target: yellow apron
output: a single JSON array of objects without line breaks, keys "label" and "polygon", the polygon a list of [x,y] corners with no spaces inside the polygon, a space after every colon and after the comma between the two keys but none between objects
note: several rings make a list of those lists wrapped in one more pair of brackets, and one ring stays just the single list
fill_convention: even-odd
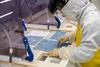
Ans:
[{"label": "yellow apron", "polygon": [[[99,49],[93,58],[92,60],[91,58],[91,60],[87,62],[82,64],[82,67],[100,67],[100,49]],[[78,22],[76,34],[76,38],[75,42],[77,47],[80,46],[81,41],[82,37],[82,29],[79,23]]]}]

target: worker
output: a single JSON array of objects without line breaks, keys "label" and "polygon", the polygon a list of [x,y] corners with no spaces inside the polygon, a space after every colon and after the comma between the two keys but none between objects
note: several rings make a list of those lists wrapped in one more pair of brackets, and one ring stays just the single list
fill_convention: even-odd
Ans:
[{"label": "worker", "polygon": [[[59,40],[60,44],[64,43],[64,42],[73,40],[71,46],[65,47],[64,47],[57,49],[57,48],[47,53],[49,56],[58,57],[62,59],[67,59],[72,62],[78,64],[83,67],[100,67],[100,13],[99,11],[94,4],[91,3],[87,0],[51,0],[49,4],[49,12],[52,12],[50,13],[55,14],[56,11],[59,11],[64,14],[65,18],[69,18],[70,20],[77,21],[77,29],[75,33],[71,34],[68,36],[69,35],[64,36]],[[55,9],[52,9],[53,8]]]}]

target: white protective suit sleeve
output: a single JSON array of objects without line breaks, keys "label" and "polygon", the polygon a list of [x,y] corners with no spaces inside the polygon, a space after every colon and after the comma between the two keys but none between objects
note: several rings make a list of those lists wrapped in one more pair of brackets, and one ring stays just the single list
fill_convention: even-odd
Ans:
[{"label": "white protective suit sleeve", "polygon": [[[93,4],[90,4],[88,8],[87,6],[87,8],[84,13],[84,15],[83,13],[84,19],[82,16],[81,21],[81,23],[83,31],[82,41],[81,42],[80,46],[75,48],[71,50],[66,49],[66,46],[65,48],[61,48],[59,52],[59,56],[62,58],[65,58],[63,57],[67,56],[67,58],[71,61],[75,63],[83,63],[89,61],[92,57],[93,59],[93,57],[100,47],[100,28],[99,30],[100,26],[100,14]],[[70,49],[72,48],[70,47],[69,47]],[[64,54],[61,54],[62,53]]]}]

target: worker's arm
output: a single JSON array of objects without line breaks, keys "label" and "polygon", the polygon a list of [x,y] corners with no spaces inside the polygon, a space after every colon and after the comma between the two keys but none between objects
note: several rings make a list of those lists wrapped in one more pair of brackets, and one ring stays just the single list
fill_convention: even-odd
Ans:
[{"label": "worker's arm", "polygon": [[90,24],[88,24],[85,26],[84,27],[83,32],[83,36],[80,46],[81,44],[81,46],[74,48],[69,47],[69,50],[67,46],[67,50],[66,47],[62,48],[59,50],[59,54],[60,58],[64,58],[65,57],[71,61],[75,63],[83,63],[88,61],[93,58],[93,57],[100,47],[100,33],[99,26],[100,28],[100,23],[97,22]]},{"label": "worker's arm", "polygon": [[[71,43],[75,41],[76,31],[78,29],[74,29],[73,32],[70,33],[65,35],[65,36],[60,37],[59,39],[59,43],[62,44],[67,41],[70,41]],[[70,20],[66,20],[70,23],[72,23]]]}]

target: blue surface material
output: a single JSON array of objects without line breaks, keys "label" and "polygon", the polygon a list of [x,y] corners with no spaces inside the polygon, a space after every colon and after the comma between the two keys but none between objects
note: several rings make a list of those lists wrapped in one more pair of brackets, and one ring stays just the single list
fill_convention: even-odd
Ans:
[{"label": "blue surface material", "polygon": [[29,44],[32,45],[34,45],[42,39],[44,37],[34,36],[27,36]]},{"label": "blue surface material", "polygon": [[45,51],[47,52],[54,49],[54,48],[58,48],[57,47],[58,42],[56,41],[54,41],[46,40],[45,39],[41,41],[35,48],[35,49]]},{"label": "blue surface material", "polygon": [[67,33],[63,32],[59,32],[59,31],[55,33],[50,39],[53,39],[58,40],[59,38],[60,37],[65,35]]}]

